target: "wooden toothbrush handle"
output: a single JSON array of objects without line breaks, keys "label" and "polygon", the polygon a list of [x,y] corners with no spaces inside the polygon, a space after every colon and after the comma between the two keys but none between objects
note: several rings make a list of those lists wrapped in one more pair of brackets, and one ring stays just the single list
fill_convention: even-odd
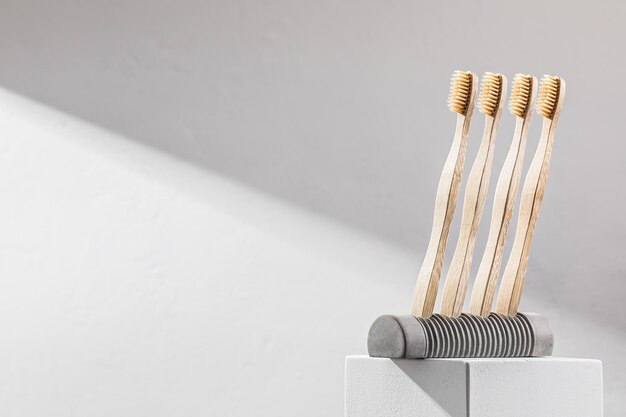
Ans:
[{"label": "wooden toothbrush handle", "polygon": [[468,178],[465,193],[460,232],[455,250],[448,273],[445,280],[442,298],[441,314],[448,316],[459,316],[463,306],[470,272],[475,241],[487,194],[493,157],[498,119],[487,115],[483,139]]},{"label": "wooden toothbrush handle", "polygon": [[472,292],[470,304],[470,313],[485,317],[489,315],[492,309],[496,286],[499,277],[505,242],[513,212],[519,187],[529,123],[529,118],[518,117],[516,121],[516,128],[510,148],[498,179],[493,205],[491,222],[486,246],[476,277]]},{"label": "wooden toothbrush handle", "polygon": [[458,114],[454,139],[440,178],[436,196],[433,225],[429,244],[417,281],[413,296],[412,315],[420,317],[429,317],[433,313],[448,235],[456,206],[456,202],[463,170],[467,145],[467,138],[471,113],[466,116]]},{"label": "wooden toothbrush handle", "polygon": [[512,250],[503,275],[502,282],[498,295],[497,308],[498,313],[508,315],[516,315],[519,307],[526,274],[531,243],[534,232],[548,177],[553,144],[555,122],[549,119],[544,119],[540,141],[524,183],[516,232]]}]

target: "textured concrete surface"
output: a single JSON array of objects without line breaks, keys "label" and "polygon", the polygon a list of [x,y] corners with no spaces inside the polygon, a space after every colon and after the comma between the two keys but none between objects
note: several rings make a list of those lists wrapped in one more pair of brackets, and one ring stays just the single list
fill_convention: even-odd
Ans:
[{"label": "textured concrete surface", "polygon": [[550,358],[478,359],[433,359],[423,360],[371,358],[367,356],[348,356],[346,360],[346,378],[345,417],[502,417],[603,417],[602,384],[602,365],[600,361],[584,359]]},{"label": "textured concrete surface", "polygon": [[486,318],[464,313],[458,318],[445,316],[435,313],[427,319],[410,315],[384,315],[377,318],[370,327],[368,334],[368,354],[373,357],[391,358],[395,359],[453,358],[522,357],[552,356],[554,344],[554,335],[547,319],[537,313],[520,313],[516,316],[507,316],[493,313]]}]

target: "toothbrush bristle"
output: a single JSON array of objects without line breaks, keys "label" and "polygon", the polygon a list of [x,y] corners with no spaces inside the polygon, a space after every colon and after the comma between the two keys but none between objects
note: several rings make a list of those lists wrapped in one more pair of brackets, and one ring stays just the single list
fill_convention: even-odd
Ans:
[{"label": "toothbrush bristle", "polygon": [[524,117],[530,109],[529,108],[531,102],[531,98],[533,78],[531,75],[521,74],[516,74],[513,83],[510,101],[509,102],[509,109],[512,114],[518,117]]},{"label": "toothbrush bristle", "polygon": [[450,93],[448,100],[448,106],[451,111],[459,114],[466,115],[469,105],[472,88],[473,77],[471,72],[467,71],[457,71],[454,72],[451,80]]},{"label": "toothbrush bristle", "polygon": [[545,118],[552,119],[554,116],[559,97],[561,81],[558,76],[544,75],[540,84],[538,102],[538,113]]},{"label": "toothbrush bristle", "polygon": [[487,72],[483,76],[481,81],[480,104],[480,111],[484,114],[493,117],[496,115],[502,95],[502,87],[503,79],[501,74]]}]

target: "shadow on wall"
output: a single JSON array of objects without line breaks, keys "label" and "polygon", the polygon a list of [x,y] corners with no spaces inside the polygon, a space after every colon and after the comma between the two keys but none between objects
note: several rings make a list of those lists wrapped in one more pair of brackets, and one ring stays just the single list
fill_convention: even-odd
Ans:
[{"label": "shadow on wall", "polygon": [[[391,4],[376,2],[337,2],[294,3],[286,1],[205,2],[197,0],[80,3],[70,0],[53,2],[22,0],[0,4],[0,84],[7,88],[290,201],[408,247],[424,248],[429,234],[435,188],[452,133],[453,119],[445,107],[449,73],[458,67],[482,71],[558,73],[568,80],[569,91],[555,150],[552,175],[531,258],[530,272],[546,280],[529,280],[528,289],[560,303],[578,307],[626,326],[626,318],[616,310],[623,292],[622,276],[626,271],[622,250],[626,237],[626,221],[620,211],[625,197],[620,184],[626,173],[626,142],[617,138],[624,86],[598,83],[596,72],[601,67],[606,80],[621,78],[622,59],[615,53],[626,33],[618,14],[601,9],[578,10],[569,3],[531,4],[520,10],[495,2],[454,4],[401,1]],[[499,141],[504,144],[512,131],[511,117],[504,117]],[[498,146],[494,171],[498,170],[507,146]],[[471,39],[475,42],[460,50],[459,39]],[[562,17],[557,31],[552,18],[557,12]],[[475,124],[471,139],[479,136],[481,124]],[[583,32],[576,23],[584,18],[588,30]],[[541,28],[550,28],[549,45]],[[474,141],[467,160],[473,159]],[[487,43],[494,54],[485,54]]]}]

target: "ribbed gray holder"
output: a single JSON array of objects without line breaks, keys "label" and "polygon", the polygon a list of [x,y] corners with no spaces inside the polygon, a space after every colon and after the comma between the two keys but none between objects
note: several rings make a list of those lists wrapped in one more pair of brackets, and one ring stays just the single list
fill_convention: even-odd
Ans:
[{"label": "ribbed gray holder", "polygon": [[463,313],[460,317],[449,317],[435,314],[427,319],[415,317],[411,315],[384,315],[375,320],[368,333],[368,352],[371,357],[400,358],[469,358],[492,357],[525,357],[548,356],[552,354],[554,340],[552,331],[547,321],[543,316],[533,313],[518,313],[515,317],[492,313],[487,318]]}]

